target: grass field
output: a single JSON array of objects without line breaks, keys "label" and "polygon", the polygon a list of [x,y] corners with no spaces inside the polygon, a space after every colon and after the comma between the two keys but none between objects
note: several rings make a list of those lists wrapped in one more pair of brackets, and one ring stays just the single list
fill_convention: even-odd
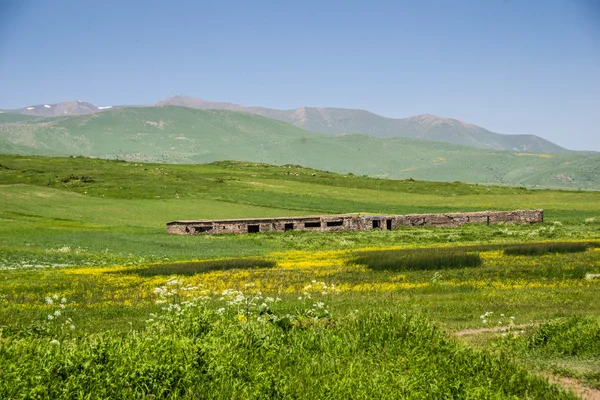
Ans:
[{"label": "grass field", "polygon": [[[140,164],[98,160],[1,156],[0,175],[0,398],[287,398],[575,398],[563,387],[548,382],[547,375],[572,379],[589,388],[600,389],[600,335],[600,193],[536,190],[451,183],[387,180],[335,174],[298,167],[226,162],[193,166]],[[176,219],[277,216],[353,212],[384,214],[543,207],[546,223],[534,225],[472,225],[455,228],[412,227],[391,231],[321,233],[307,232],[265,233],[251,235],[173,236],[166,234],[165,222]],[[463,254],[479,261],[461,265]],[[510,254],[516,247],[524,254]]]}]

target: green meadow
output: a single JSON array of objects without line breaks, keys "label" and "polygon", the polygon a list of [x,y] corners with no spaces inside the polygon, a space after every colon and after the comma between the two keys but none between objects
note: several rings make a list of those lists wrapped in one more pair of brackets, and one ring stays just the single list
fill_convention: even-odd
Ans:
[{"label": "green meadow", "polygon": [[[518,399],[579,398],[600,387],[600,193],[592,191],[545,190],[444,182],[382,179],[317,170],[295,165],[276,166],[259,163],[223,161],[199,165],[155,164],[84,158],[5,156],[0,156],[0,399],[25,398],[187,398],[318,399],[375,398],[427,398]],[[167,235],[165,222],[181,219],[256,217],[346,213],[396,214],[544,208],[545,223],[530,225],[467,225],[455,228],[405,227],[394,231],[261,233],[248,235],[183,236]]]}]

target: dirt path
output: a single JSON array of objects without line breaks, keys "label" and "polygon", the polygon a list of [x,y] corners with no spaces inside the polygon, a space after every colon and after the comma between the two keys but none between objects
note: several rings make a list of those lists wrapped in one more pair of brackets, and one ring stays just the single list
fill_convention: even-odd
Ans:
[{"label": "dirt path", "polygon": [[543,375],[552,383],[561,385],[564,388],[569,390],[581,399],[584,400],[600,400],[600,390],[588,387],[584,385],[579,381],[573,378],[561,377],[556,376],[552,375]]},{"label": "dirt path", "polygon": [[454,333],[455,336],[463,336],[477,334],[493,332],[502,332],[510,330],[512,331],[517,330],[521,330],[525,328],[529,328],[530,327],[539,325],[539,323],[530,323],[528,324],[524,324],[508,326],[499,326],[491,328],[468,329],[460,331]]}]

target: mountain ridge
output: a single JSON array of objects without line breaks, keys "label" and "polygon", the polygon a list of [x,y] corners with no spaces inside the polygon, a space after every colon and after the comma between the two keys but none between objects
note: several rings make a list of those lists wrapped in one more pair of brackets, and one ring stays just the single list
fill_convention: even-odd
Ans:
[{"label": "mountain ridge", "polygon": [[302,165],[328,171],[401,179],[409,178],[441,181],[568,188],[600,190],[600,155],[572,153],[560,154],[542,154],[488,150],[437,141],[401,137],[381,138],[364,134],[329,135],[308,131],[287,123],[253,114],[227,110],[200,110],[176,106],[156,107],[113,108],[104,112],[77,116],[35,118],[17,122],[0,124],[0,154],[16,153],[26,155],[79,156],[127,160],[131,161],[192,164],[226,160]]},{"label": "mountain ridge", "polygon": [[77,100],[72,100],[63,102],[38,104],[11,110],[0,110],[4,113],[9,113],[41,117],[47,117],[70,116],[91,114],[112,108],[112,106],[97,106],[91,103]]},{"label": "mountain ridge", "polygon": [[[522,135],[500,134],[461,120],[429,114],[396,119],[382,116],[367,110],[329,107],[301,107],[294,109],[274,109],[257,106],[245,106],[233,103],[208,101],[192,97],[176,95],[157,102],[155,107],[176,106],[205,110],[227,110],[258,115],[282,121],[309,131],[334,135],[360,133],[380,137],[406,137],[438,141],[494,150],[504,150],[537,153],[567,153],[571,151],[535,135]],[[90,114],[105,111],[109,109],[139,107],[141,106],[109,106],[99,107],[89,103],[78,101],[30,106],[15,110],[3,110],[5,112],[36,116],[49,117]]]},{"label": "mountain ridge", "polygon": [[282,110],[220,102],[212,102],[185,96],[174,96],[158,102],[156,106],[174,105],[200,109],[223,109],[251,113],[287,122],[306,130],[329,134],[341,134],[360,133],[380,137],[408,137],[445,142],[488,149],[517,151],[537,153],[566,153],[571,151],[535,135],[513,135],[496,133],[470,123],[452,118],[442,117],[431,114],[425,114],[399,119],[385,117],[366,110],[329,107],[302,107],[295,109]]}]

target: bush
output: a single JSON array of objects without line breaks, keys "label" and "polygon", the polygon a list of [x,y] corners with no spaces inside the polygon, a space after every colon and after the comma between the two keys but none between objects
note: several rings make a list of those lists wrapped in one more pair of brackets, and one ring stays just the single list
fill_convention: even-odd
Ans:
[{"label": "bush", "polygon": [[418,270],[431,270],[448,269],[468,267],[475,267],[482,264],[482,260],[479,253],[470,253],[460,249],[434,248],[427,249],[403,250],[373,251],[358,253],[351,262],[365,265],[369,268],[376,270],[390,270],[395,271]]}]

